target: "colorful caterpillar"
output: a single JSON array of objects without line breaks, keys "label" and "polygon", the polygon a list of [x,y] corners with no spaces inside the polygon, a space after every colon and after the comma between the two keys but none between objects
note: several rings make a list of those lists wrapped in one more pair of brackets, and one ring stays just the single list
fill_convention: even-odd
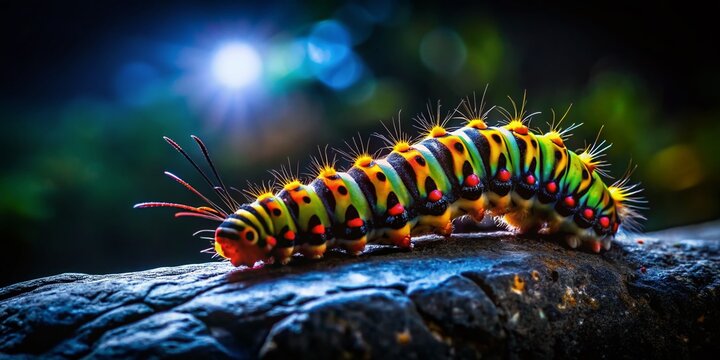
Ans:
[{"label": "colorful caterpillar", "polygon": [[[343,154],[351,159],[352,165],[347,171],[339,171],[327,157],[315,160],[316,178],[306,185],[285,169],[274,173],[281,187],[276,194],[272,186],[257,187],[250,191],[254,196],[251,202],[242,205],[235,201],[219,176],[203,142],[193,135],[213,173],[215,184],[177,143],[166,137],[166,141],[190,162],[219,196],[222,205],[212,201],[186,182],[171,173],[165,173],[194,193],[209,205],[197,207],[165,202],[140,203],[134,207],[170,207],[182,209],[176,216],[195,216],[222,222],[215,230],[200,230],[214,232],[214,246],[210,249],[236,266],[245,265],[252,266],[258,261],[288,263],[296,252],[310,258],[321,258],[329,247],[339,247],[351,254],[360,254],[368,243],[392,245],[402,248],[411,248],[411,236],[431,232],[448,235],[453,231],[452,220],[466,215],[478,222],[489,214],[503,221],[517,232],[555,234],[564,238],[570,247],[586,246],[594,252],[609,248],[611,239],[621,226],[632,229],[642,217],[637,212],[639,186],[629,184],[630,171],[609,187],[602,180],[606,164],[600,158],[609,146],[598,142],[577,153],[568,150],[564,143],[575,124],[562,131],[554,118],[546,134],[533,133],[527,126],[533,114],[525,115],[525,98],[519,112],[513,101],[514,115],[501,108],[497,109],[506,118],[502,126],[488,126],[486,120],[492,109],[484,112],[482,99],[479,109],[469,98],[442,120],[439,112],[418,118],[424,134],[421,140],[413,142],[394,121],[389,136],[374,134],[387,143],[389,153],[380,158],[360,149]],[[456,112],[466,123],[453,131],[444,126]]]}]

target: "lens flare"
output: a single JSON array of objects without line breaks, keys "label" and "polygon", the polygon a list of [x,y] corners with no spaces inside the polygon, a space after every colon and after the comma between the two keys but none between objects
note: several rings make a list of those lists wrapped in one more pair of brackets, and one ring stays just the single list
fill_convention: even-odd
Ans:
[{"label": "lens flare", "polygon": [[262,62],[260,56],[256,50],[248,44],[240,43],[230,43],[221,47],[212,58],[212,72],[215,80],[224,86],[231,89],[239,89],[247,86],[255,82],[260,76],[262,72]]}]

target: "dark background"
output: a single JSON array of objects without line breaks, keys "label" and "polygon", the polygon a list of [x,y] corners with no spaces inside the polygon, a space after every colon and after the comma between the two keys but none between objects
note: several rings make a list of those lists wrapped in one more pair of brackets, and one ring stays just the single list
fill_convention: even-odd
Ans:
[{"label": "dark background", "polygon": [[[441,100],[446,109],[489,84],[489,103],[509,107],[508,94],[518,101],[527,88],[529,111],[543,111],[531,124],[546,129],[551,107],[562,112],[571,103],[575,104],[566,123],[583,122],[569,143],[579,149],[605,125],[602,136],[614,144],[608,154],[614,175],[621,175],[631,158],[639,167],[633,178],[643,183],[649,204],[645,229],[652,230],[719,217],[718,105],[717,34],[714,12],[686,2],[681,5],[565,2],[542,6],[535,2],[409,4],[403,1],[377,1],[330,4],[174,1],[149,4],[144,1],[82,1],[56,2],[20,1],[0,4],[0,124],[0,228],[2,236],[0,285],[59,272],[120,272],[210,260],[198,251],[208,246],[207,241],[190,237],[193,231],[214,225],[198,219],[173,220],[170,210],[132,210],[132,204],[153,199],[198,204],[194,196],[161,174],[167,168],[201,188],[201,179],[160,137],[167,134],[198,156],[189,135],[196,134],[207,142],[227,182],[239,187],[271,177],[265,170],[278,168],[289,157],[306,165],[319,144],[338,146],[358,132],[367,136],[402,110],[406,130],[411,130],[409,118],[424,110],[427,102]],[[251,86],[234,92],[221,87],[208,73],[213,52],[230,39],[253,44],[263,61],[263,75]],[[307,49],[318,37],[339,46],[320,49],[333,56],[344,51],[349,54],[333,64],[314,63]],[[322,24],[335,24],[336,33],[317,33]]]}]

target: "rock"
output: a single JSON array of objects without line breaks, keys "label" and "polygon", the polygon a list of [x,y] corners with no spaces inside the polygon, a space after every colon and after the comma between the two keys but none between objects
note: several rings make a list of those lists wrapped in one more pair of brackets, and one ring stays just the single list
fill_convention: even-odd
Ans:
[{"label": "rock", "polygon": [[617,240],[612,250],[599,255],[567,249],[549,240],[519,238],[504,232],[454,235],[448,239],[432,236],[418,239],[412,252],[377,247],[357,259],[335,251],[322,261],[295,260],[290,266],[239,270],[223,262],[164,268],[134,273],[106,275],[65,274],[16,284],[0,289],[0,357],[109,358],[185,357],[190,358],[391,358],[564,357],[685,358],[707,356],[720,350],[720,221]]}]

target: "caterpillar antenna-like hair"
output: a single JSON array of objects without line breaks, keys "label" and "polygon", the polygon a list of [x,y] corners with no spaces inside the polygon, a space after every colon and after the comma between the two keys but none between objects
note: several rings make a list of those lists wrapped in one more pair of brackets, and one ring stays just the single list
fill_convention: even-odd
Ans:
[{"label": "caterpillar antenna-like hair", "polygon": [[219,221],[221,222],[225,220],[224,219],[220,219],[215,216],[212,216],[198,213],[194,212],[179,212],[174,215],[176,218],[179,217],[195,217],[202,218],[210,220]]},{"label": "caterpillar antenna-like hair", "polygon": [[217,230],[213,229],[202,229],[204,230],[199,230],[192,234],[194,235],[191,236],[196,236],[202,233],[212,232],[213,233]]},{"label": "caterpillar antenna-like hair", "polygon": [[192,192],[198,196],[209,205],[214,209],[218,211],[223,216],[227,217],[228,215],[220,206],[205,196],[188,183],[179,177],[165,170],[164,174],[179,183]]},{"label": "caterpillar antenna-like hair", "polygon": [[216,188],[210,179],[206,174],[198,165],[187,153],[182,147],[173,140],[167,136],[163,136],[163,139],[169,144],[177,151],[182,154],[185,158],[197,171],[201,175],[205,181],[216,193],[220,198],[225,205],[228,206],[228,210],[222,209],[224,213],[231,213],[233,207],[231,203],[228,203],[224,196],[215,189]]},{"label": "caterpillar antenna-like hair", "polygon": [[209,152],[206,146],[199,137],[191,134],[191,138],[197,143],[201,150],[216,179],[219,183],[224,192],[226,197],[235,208],[239,207],[240,204],[236,201],[232,197],[227,189],[216,168],[209,154]]},{"label": "caterpillar antenna-like hair", "polygon": [[222,221],[225,219],[219,215],[220,213],[216,213],[209,210],[217,211],[218,210],[207,208],[199,208],[177,203],[163,202],[145,202],[143,203],[134,204],[133,208],[169,207],[184,210],[184,212],[180,212],[175,214],[176,217],[181,216],[190,216],[186,214],[194,214],[200,217],[207,218],[211,220]]}]

